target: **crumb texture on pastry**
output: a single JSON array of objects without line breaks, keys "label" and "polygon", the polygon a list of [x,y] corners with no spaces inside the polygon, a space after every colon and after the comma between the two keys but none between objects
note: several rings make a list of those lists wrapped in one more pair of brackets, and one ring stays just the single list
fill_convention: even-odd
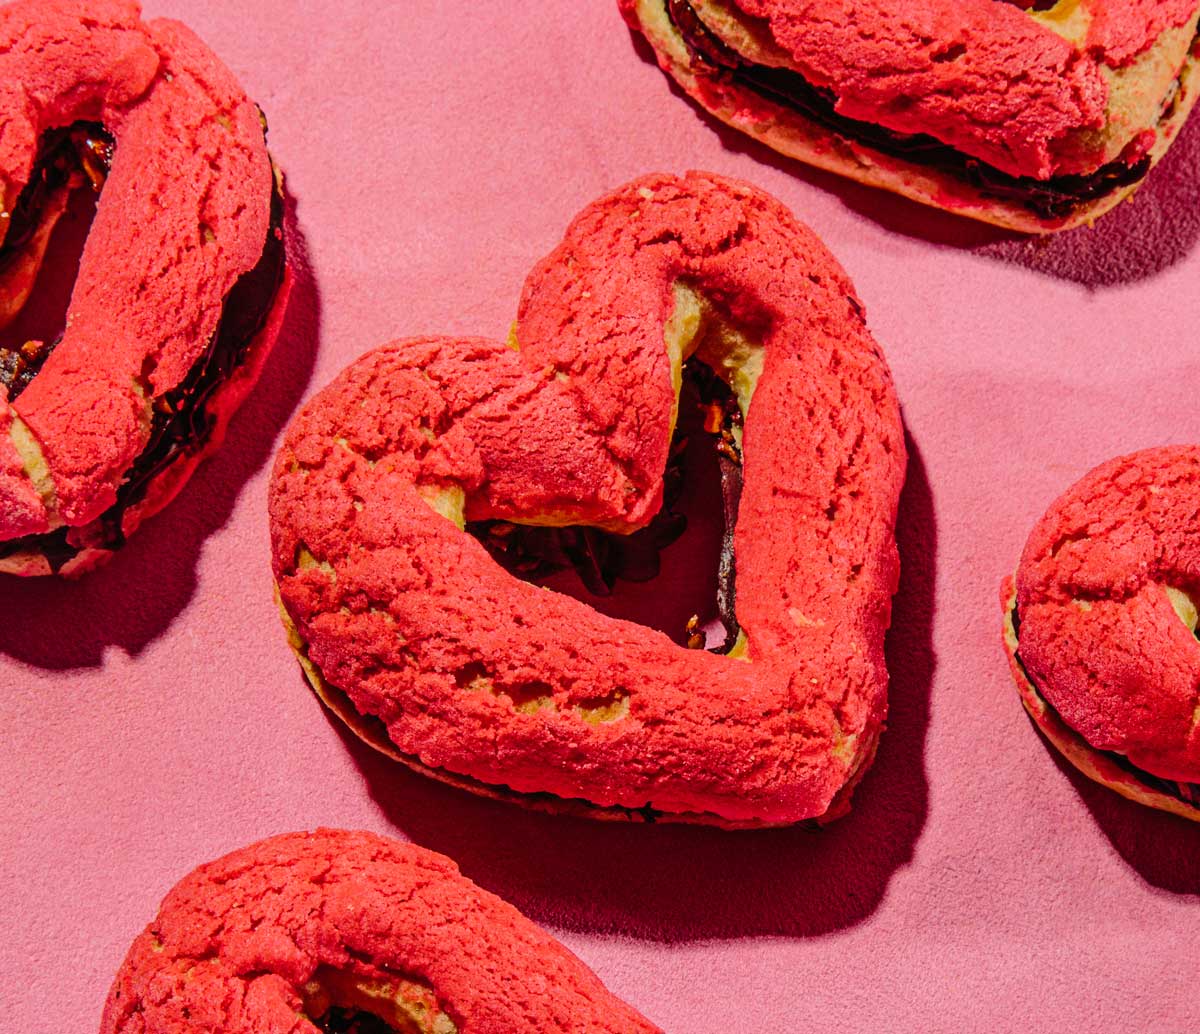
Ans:
[{"label": "crumb texture on pastry", "polygon": [[[1194,0],[1092,0],[1091,4],[1075,0],[1076,6],[1087,7],[1090,18],[1087,43],[1089,48],[1100,55],[1103,62],[1113,67],[1128,65],[1141,54],[1152,48],[1162,35],[1171,29],[1182,26],[1195,17],[1197,6]],[[1069,6],[1063,0],[1057,6]]]},{"label": "crumb texture on pastry", "polygon": [[[31,496],[32,471],[17,466],[10,446],[0,440],[0,540],[11,540],[59,525],[83,527],[111,508],[130,469],[148,445],[171,392],[183,386],[218,334],[226,301],[240,280],[258,267],[276,227],[272,213],[275,183],[259,113],[228,70],[184,25],[166,20],[143,22],[134,3],[21,0],[0,7],[0,204],[5,211],[0,234],[39,196],[38,155],[46,136],[83,123],[100,125],[112,140],[111,163],[96,174],[104,184],[69,304],[64,334],[19,395],[12,392],[7,407],[20,417],[43,457],[54,494],[55,514],[40,513]],[[30,261],[22,242],[0,239],[0,262]]]},{"label": "crumb texture on pastry", "polygon": [[1110,461],[1088,474],[1055,503],[1036,526],[1023,553],[1015,582],[1016,641],[1021,662],[1031,682],[1067,725],[1095,750],[1114,753],[1158,779],[1200,784],[1200,645],[1195,634],[1196,603],[1200,596],[1200,448],[1172,447],[1148,450]]},{"label": "crumb texture on pastry", "polygon": [[1024,231],[1051,232],[1094,219],[1130,193],[1169,147],[1195,101],[1196,32],[1200,6],[1195,0],[1147,0],[1130,4],[1093,0],[1064,0],[1050,7],[985,0],[926,0],[901,6],[869,0],[619,0],[627,21],[649,39],[662,66],[698,103],[723,121],[790,156],[936,206]]},{"label": "crumb texture on pastry", "polygon": [[[773,198],[744,184],[696,173],[647,176],[588,206],[524,285],[513,349],[498,341],[421,337],[372,350],[338,377],[294,420],[275,464],[270,499],[274,571],[284,606],[313,667],[361,713],[379,719],[396,749],[424,766],[524,793],[583,799],[599,806],[715,815],[727,820],[777,824],[825,815],[873,753],[887,703],[883,641],[899,572],[893,528],[906,458],[892,380],[848,279],[819,241]],[[635,530],[657,513],[675,416],[679,363],[690,353],[726,377],[745,401],[744,484],[736,521],[737,611],[749,661],[679,647],[659,632],[604,616],[582,603],[512,577],[461,526],[464,521],[499,519]]]},{"label": "crumb texture on pastry", "polygon": [[1055,170],[1054,143],[1080,126],[1100,126],[1108,90],[1097,66],[1060,35],[1042,25],[1015,6],[993,0],[926,0],[898,5],[866,0],[838,3],[825,0],[779,3],[768,0],[736,0],[736,6],[750,16],[766,20],[776,41],[817,85],[831,87],[837,95],[839,113],[904,133],[926,133],[967,150],[1009,173],[1048,176]]},{"label": "crumb texture on pastry", "polygon": [[202,866],[186,877],[167,895],[157,916],[133,944],[109,992],[100,1034],[251,1034],[365,1030],[409,1034],[507,1034],[513,1031],[559,1031],[577,1034],[654,1034],[658,1029],[610,993],[573,954],[506,903],[470,883],[449,858],[370,833],[326,830],[273,837]]}]

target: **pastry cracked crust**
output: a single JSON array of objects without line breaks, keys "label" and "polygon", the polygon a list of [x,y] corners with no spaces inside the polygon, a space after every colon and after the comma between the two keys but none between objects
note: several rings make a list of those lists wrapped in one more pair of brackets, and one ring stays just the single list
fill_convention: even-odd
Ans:
[{"label": "pastry cracked crust", "polygon": [[197,868],[170,890],[154,919],[134,941],[109,991],[100,1026],[101,1034],[252,1034],[274,1031],[309,1034],[332,1029],[386,1029],[412,1034],[499,1034],[514,1031],[586,1031],[590,1034],[661,1034],[656,1027],[615,996],[569,950],[506,903],[467,880],[451,860],[433,852],[367,832],[321,829],[272,837]]},{"label": "pastry cracked crust", "polygon": [[[482,782],[422,763],[418,756],[401,752],[388,735],[386,725],[376,717],[359,712],[347,694],[328,683],[319,669],[309,658],[307,648],[287,611],[278,600],[276,587],[277,601],[290,646],[300,665],[305,679],[324,706],[364,743],[418,774],[480,797],[521,806],[533,811],[556,815],[565,815],[605,822],[702,825],[731,830],[762,828],[763,822],[730,820],[711,812],[665,812],[649,806],[637,808],[599,806],[579,798],[566,798],[548,793],[534,794],[520,793],[506,786]],[[826,813],[813,822],[822,824],[843,816],[849,811],[852,794],[871,765],[877,752],[880,732],[876,730],[865,738],[859,753],[858,766]]]},{"label": "pastry cracked crust", "polygon": [[[0,7],[0,132],[0,249],[27,195],[38,197],[44,141],[88,124],[109,138],[101,172],[83,164],[100,195],[59,342],[43,347],[27,382],[0,384],[0,573],[80,575],[105,560],[138,525],[173,499],[200,460],[219,444],[231,414],[248,394],[280,329],[291,282],[282,244],[282,181],[266,150],[264,119],[226,67],[185,26],[168,20],[142,21],[139,5],[119,0],[18,0]],[[33,234],[8,242],[0,278],[0,321],[7,321],[23,305],[44,258],[45,245],[77,175],[51,193],[43,210],[33,201]],[[233,359],[216,353],[227,321],[239,329]],[[170,433],[163,457],[155,453],[154,433],[166,426]],[[227,302],[257,295],[231,315]]]},{"label": "pastry cracked crust", "polygon": [[[365,355],[315,398],[292,424],[276,462],[270,497],[274,573],[291,641],[317,694],[366,742],[422,772],[485,795],[602,818],[762,827],[837,817],[875,752],[887,702],[883,641],[898,573],[894,525],[905,455],[895,389],[846,276],[814,237],[777,201],[745,184],[696,173],[647,176],[588,206],[526,282],[512,348],[497,341],[426,338],[394,342]],[[683,361],[691,354],[727,381],[744,413],[744,481],[734,534],[743,649],[725,657],[677,646],[661,633],[614,619],[507,574],[462,527],[475,519],[587,525],[631,533],[658,513]]]},{"label": "pastry cracked crust", "polygon": [[[1110,3],[1106,0],[1063,0],[1048,11],[1024,11],[1000,0],[928,1],[894,8],[877,0],[837,5],[824,0],[691,0],[690,6],[709,31],[750,65],[793,71],[836,97],[838,114],[902,135],[924,134],[1006,174],[1051,183],[1055,177],[1082,177],[1127,159],[1157,163],[1170,147],[1196,102],[1200,4],[1187,0],[1162,5]],[[955,170],[897,157],[827,126],[728,77],[695,55],[668,13],[668,0],[619,0],[627,21],[650,41],[662,66],[696,102],[722,121],[782,153],[831,172],[941,208],[1021,232],[1050,233],[1090,223],[1136,191],[1141,180],[1112,187],[1099,196],[1079,201],[1069,213],[1048,215],[970,182]]]},{"label": "pastry cracked crust", "polygon": [[1127,797],[1194,820],[1200,815],[1200,686],[1200,650],[1195,599],[1200,598],[1200,536],[1193,527],[1200,500],[1200,448],[1176,446],[1147,450],[1107,462],[1083,477],[1050,507],[1030,535],[1015,576],[1003,585],[1004,640],[1013,675],[1026,708],[1050,741],[1082,772]]},{"label": "pastry cracked crust", "polygon": [[1075,768],[1090,779],[1135,802],[1193,821],[1200,821],[1200,809],[1172,796],[1145,785],[1135,775],[1119,766],[1111,757],[1093,747],[1064,721],[1041,695],[1020,661],[1018,637],[1014,625],[1016,609],[1016,593],[1012,578],[1005,581],[1002,591],[1004,645],[1012,674],[1024,708],[1041,733]]}]

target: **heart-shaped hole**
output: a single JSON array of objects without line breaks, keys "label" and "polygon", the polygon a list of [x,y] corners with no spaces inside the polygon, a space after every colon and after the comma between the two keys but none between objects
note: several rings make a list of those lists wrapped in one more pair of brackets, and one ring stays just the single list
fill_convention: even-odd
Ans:
[{"label": "heart-shaped hole", "polygon": [[[665,331],[666,345],[673,359],[678,397],[674,437],[664,478],[663,507],[648,526],[631,534],[619,534],[588,526],[542,526],[503,521],[469,522],[466,527],[510,573],[582,600],[606,615],[626,619],[667,634],[679,645],[729,654],[744,645],[736,617],[736,564],[733,542],[741,490],[741,438],[743,421],[762,361],[758,330],[741,326],[720,305],[683,283],[674,286],[675,315]],[[517,708],[537,710],[539,697],[524,694]],[[658,582],[671,591],[636,590],[637,583]],[[596,714],[604,715],[618,702],[600,701]]]},{"label": "heart-shaped hole", "polygon": [[65,326],[67,309],[98,198],[113,158],[113,140],[99,124],[80,122],[66,129],[54,130],[44,135],[30,180],[9,213],[6,235],[0,245],[0,387],[12,402],[23,392],[58,343]]},{"label": "heart-shaped hole", "polygon": [[696,358],[685,363],[677,424],[664,483],[664,507],[647,528],[626,536],[584,526],[543,527],[496,521],[468,523],[467,528],[508,571],[524,579],[578,599],[609,616],[629,620],[664,633],[681,645],[727,653],[739,636],[734,609],[736,590],[733,536],[740,486],[740,456],[733,439],[741,414],[731,390],[706,364]]},{"label": "heart-shaped hole", "polygon": [[1043,12],[1053,11],[1057,8],[1069,8],[1073,10],[1079,6],[1078,0],[1000,0],[1004,2],[1028,10]]}]

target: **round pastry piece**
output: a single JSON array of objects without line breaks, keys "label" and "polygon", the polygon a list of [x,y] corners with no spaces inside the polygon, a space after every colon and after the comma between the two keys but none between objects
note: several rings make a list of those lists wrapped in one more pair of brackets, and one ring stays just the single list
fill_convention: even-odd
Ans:
[{"label": "round pastry piece", "polygon": [[[111,1],[25,0],[0,7],[0,431],[0,572],[80,574],[105,558],[147,517],[168,503],[205,453],[219,443],[230,415],[249,391],[278,332],[287,295],[280,186],[267,152],[262,117],[226,68],[189,30],[174,21],[141,22],[137,4]],[[55,225],[75,190],[101,192],[60,337],[50,342],[14,340],[8,327],[27,301]]]},{"label": "round pastry piece", "polygon": [[1148,450],[1111,461],[1093,471],[1056,501],[1032,532],[1014,578],[1003,585],[1004,635],[1012,671],[1026,709],[1047,738],[1082,772],[1131,799],[1195,820],[1200,818],[1200,647],[1196,637],[1200,576],[1200,447],[1174,447]]},{"label": "round pastry piece", "polygon": [[366,832],[323,831],[275,836],[201,867],[182,880],[165,898],[156,918],[134,942],[108,994],[100,1034],[467,1034],[508,1034],[515,1031],[571,1032],[575,1034],[651,1034],[658,1029],[606,990],[595,975],[567,949],[504,902],[467,881],[449,858]]},{"label": "round pastry piece", "polygon": [[[899,570],[893,529],[906,461],[902,425],[890,375],[848,278],[817,239],[779,202],[746,184],[696,173],[646,176],[589,205],[527,280],[510,342],[427,337],[395,342],[364,355],[315,398],[292,423],[276,462],[270,496],[274,575],[292,640],[317,691],[364,739],[417,768],[481,793],[600,817],[707,822],[729,826],[776,825],[839,815],[875,750],[886,707],[885,635]],[[684,365],[701,364],[730,387],[739,419],[724,441],[745,480],[733,505],[737,634],[729,656],[678,646],[661,632],[599,614],[588,605],[509,575],[465,529],[501,520],[523,526],[586,526],[622,538],[646,526],[660,510]]]},{"label": "round pastry piece", "polygon": [[693,99],[717,118],[791,157],[937,207],[1027,233],[1054,232],[1090,222],[1131,193],[1172,143],[1197,98],[1198,0],[1060,0],[1056,3],[972,0],[618,0],[627,22],[647,37],[663,67]]}]

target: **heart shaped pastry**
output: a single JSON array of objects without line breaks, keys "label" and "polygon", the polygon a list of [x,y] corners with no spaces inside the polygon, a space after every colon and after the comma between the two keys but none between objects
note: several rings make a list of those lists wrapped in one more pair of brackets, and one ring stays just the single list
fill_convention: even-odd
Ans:
[{"label": "heart shaped pastry", "polygon": [[1196,100],[1198,0],[907,0],[618,0],[628,22],[648,38],[662,65],[688,94],[716,117],[789,156],[938,207],[1022,231],[1048,233],[1089,222],[1130,194],[1170,146]]},{"label": "heart shaped pastry", "polygon": [[[291,425],[275,464],[270,500],[274,574],[296,647],[319,694],[370,743],[424,770],[480,792],[610,816],[764,825],[837,815],[874,752],[887,704],[883,642],[899,571],[893,529],[906,461],[902,427],[890,375],[849,280],[817,239],[774,199],[747,185],[695,173],[647,176],[590,205],[528,278],[510,344],[478,339],[420,338],[393,343],[363,356],[314,399]],[[516,579],[463,526],[498,520],[526,525],[587,526],[624,536],[645,526],[660,510],[683,369],[689,358],[726,381],[746,422],[726,430],[725,449],[745,468],[734,536],[738,636],[730,657],[681,647],[657,631],[600,615],[582,602]]]},{"label": "heart shaped pastry", "polygon": [[1197,641],[1197,603],[1200,599],[1200,447],[1173,447],[1148,450],[1114,460],[1091,472],[1053,504],[1031,534],[1014,578],[1004,584],[1005,640],[1015,680],[1027,711],[1052,744],[1086,775],[1129,798],[1200,821],[1200,645]]},{"label": "heart shaped pastry", "polygon": [[[279,330],[288,290],[282,235],[282,199],[267,151],[261,115],[226,68],[188,29],[172,21],[141,22],[136,4],[106,0],[23,0],[0,7],[0,381],[0,570],[19,574],[80,573],[106,558],[145,518],[169,503],[206,451],[218,445],[230,416],[248,392]],[[61,334],[54,340],[26,341],[13,321],[28,302],[54,228],[76,190],[101,192]]]},{"label": "heart shaped pastry", "polygon": [[244,848],[194,871],[169,892],[156,918],[134,942],[108,994],[100,1034],[508,1034],[515,1031],[603,1034],[652,1034],[658,1029],[606,990],[594,974],[568,950],[504,902],[465,879],[451,860],[417,847],[363,832],[321,831],[280,836]]}]

